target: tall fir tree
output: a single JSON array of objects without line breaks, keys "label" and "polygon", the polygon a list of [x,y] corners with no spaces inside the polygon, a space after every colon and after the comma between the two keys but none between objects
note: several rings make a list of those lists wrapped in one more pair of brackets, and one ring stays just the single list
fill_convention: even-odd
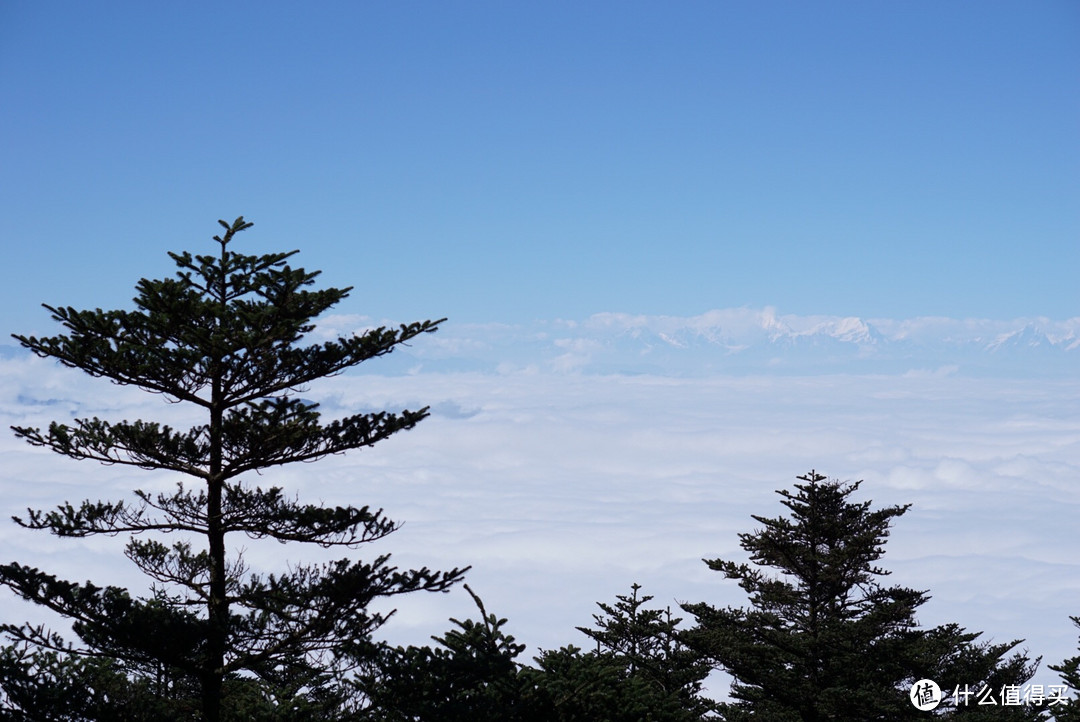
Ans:
[{"label": "tall fir tree", "polygon": [[[686,637],[692,646],[733,677],[730,703],[721,706],[724,719],[814,722],[821,720],[883,720],[926,719],[908,697],[914,682],[932,678],[949,694],[955,689],[990,690],[999,700],[989,720],[1038,720],[1040,710],[1027,706],[1006,708],[999,703],[1003,685],[1026,683],[1037,666],[1020,653],[1006,656],[1018,643],[995,645],[975,643],[977,636],[953,624],[926,630],[918,628],[915,612],[929,598],[925,592],[880,583],[889,572],[879,566],[892,521],[906,512],[910,505],[873,509],[870,503],[850,500],[860,484],[835,482],[811,470],[792,491],[778,490],[791,517],[771,518],[752,516],[763,527],[739,537],[753,565],[718,559],[706,560],[707,566],[738,582],[749,596],[751,608],[717,608],[705,603],[682,605],[698,622]],[[946,698],[937,714],[976,716],[975,707],[952,707]],[[758,567],[777,569],[781,575],[772,577]]]},{"label": "tall fir tree", "polygon": [[[297,396],[308,384],[392,352],[400,344],[436,330],[442,321],[424,321],[304,346],[315,318],[347,296],[351,288],[310,290],[318,274],[288,265],[293,252],[247,255],[234,251],[235,235],[253,225],[241,217],[223,226],[215,255],[169,254],[179,269],[174,279],[139,281],[132,311],[45,306],[68,333],[46,338],[14,336],[36,354],[122,385],[130,385],[198,409],[204,421],[184,431],[151,421],[84,419],[37,428],[13,427],[18,437],[68,457],[177,473],[176,490],[164,494],[135,490],[133,500],[66,503],[51,511],[29,510],[19,525],[69,538],[127,534],[126,556],[153,581],[149,594],[136,597],[123,588],[65,581],[14,561],[0,567],[0,583],[24,598],[69,618],[80,642],[72,643],[42,626],[3,624],[11,643],[0,659],[3,702],[16,716],[20,700],[46,700],[49,691],[34,688],[32,676],[47,671],[105,709],[92,715],[60,714],[63,719],[137,719],[131,706],[156,693],[179,718],[193,718],[177,711],[192,703],[206,722],[228,719],[332,719],[346,703],[344,678],[388,613],[371,610],[371,601],[415,591],[446,591],[465,571],[399,570],[383,555],[367,561],[348,558],[269,573],[250,572],[235,544],[244,538],[352,549],[391,534],[398,526],[374,508],[302,504],[277,487],[254,486],[244,480],[274,467],[371,446],[422,421],[429,410],[362,413],[323,423],[316,405]],[[110,686],[111,693],[95,696],[77,686]]]}]

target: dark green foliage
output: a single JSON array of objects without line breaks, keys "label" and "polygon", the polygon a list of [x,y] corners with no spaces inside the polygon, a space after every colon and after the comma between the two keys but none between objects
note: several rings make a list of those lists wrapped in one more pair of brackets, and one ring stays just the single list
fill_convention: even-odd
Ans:
[{"label": "dark green foliage", "polygon": [[694,722],[708,718],[713,704],[701,696],[701,683],[710,671],[709,665],[682,644],[677,626],[681,620],[671,617],[669,610],[649,609],[645,606],[653,597],[639,595],[640,586],[634,583],[631,595],[618,595],[616,604],[597,603],[603,613],[595,616],[596,628],[578,628],[596,643],[595,650],[585,652],[573,646],[543,652],[536,659],[537,667],[524,669],[522,674],[530,680],[540,708],[546,710],[544,719],[561,722],[604,720],[612,722]]},{"label": "dark green foliage", "polygon": [[599,654],[582,650],[572,645],[556,650],[543,651],[536,659],[537,668],[524,671],[526,675],[532,677],[539,697],[548,713],[547,719],[553,722],[583,722],[587,720],[607,720],[611,722],[635,722],[648,719],[648,701],[649,691],[642,680],[625,676],[623,666]]},{"label": "dark green foliage", "polygon": [[[181,479],[172,493],[135,492],[134,500],[66,503],[51,511],[29,510],[20,525],[64,537],[130,534],[125,555],[154,582],[149,595],[137,598],[124,589],[69,582],[17,563],[0,566],[0,582],[24,598],[70,618],[80,643],[72,645],[44,628],[6,624],[1,627],[16,644],[5,651],[2,706],[47,719],[47,698],[87,701],[81,711],[55,706],[57,719],[137,719],[147,693],[167,702],[168,714],[191,720],[193,703],[202,719],[334,719],[355,705],[345,679],[386,617],[367,608],[374,599],[422,590],[444,591],[461,578],[463,571],[398,570],[385,555],[369,561],[344,559],[319,565],[293,566],[277,574],[251,574],[239,552],[227,553],[226,540],[263,539],[350,548],[387,536],[398,527],[377,509],[301,504],[276,487],[249,486],[240,476],[374,444],[423,420],[428,410],[357,414],[323,423],[317,405],[295,397],[307,384],[390,352],[399,344],[436,329],[441,321],[425,321],[302,346],[317,316],[345,297],[350,289],[309,290],[318,274],[288,265],[292,252],[253,256],[232,252],[228,244],[251,224],[240,218],[225,227],[217,255],[170,254],[180,270],[174,279],[139,281],[134,311],[88,311],[46,306],[68,333],[48,338],[14,336],[36,354],[123,385],[131,385],[199,409],[205,421],[184,431],[154,422],[81,419],[40,429],[15,427],[16,436],[69,457],[178,473]],[[58,692],[30,689],[31,672],[49,682]],[[112,712],[94,712],[105,688]]]},{"label": "dark green foliage", "polygon": [[368,719],[378,722],[520,722],[546,719],[529,687],[528,680],[519,674],[520,667],[516,659],[526,647],[502,630],[507,621],[487,613],[481,600],[465,585],[480,611],[480,621],[451,619],[456,627],[441,637],[435,637],[438,647],[400,647],[383,651],[376,673],[368,677],[363,684],[365,694],[371,701]]},{"label": "dark green foliage", "polygon": [[[0,709],[0,720],[15,722],[89,722],[100,720],[123,720],[127,722],[191,722],[202,718],[200,689],[186,676],[159,665],[126,665],[108,658],[61,654],[46,650],[30,650],[23,646],[9,646],[0,651],[0,687],[5,695],[4,704]],[[221,718],[230,722],[304,722],[308,720],[343,720],[362,719],[347,713],[357,705],[340,689],[330,689],[315,682],[302,689],[294,684],[278,689],[268,680],[230,675],[223,682]]]},{"label": "dark green foliage", "polygon": [[[928,598],[925,592],[879,583],[888,572],[878,566],[892,521],[908,510],[906,505],[873,510],[870,502],[852,502],[849,497],[860,485],[832,482],[811,471],[793,491],[779,490],[791,518],[753,517],[763,528],[739,537],[754,566],[721,560],[706,560],[709,567],[738,582],[750,597],[751,608],[716,608],[704,603],[683,605],[698,621],[687,637],[693,647],[735,678],[730,693],[735,701],[723,706],[723,718],[813,721],[835,719],[864,720],[926,719],[907,696],[914,681],[933,678],[947,692],[964,683],[977,690],[987,681],[996,690],[1003,684],[1024,684],[1036,668],[1022,653],[1005,660],[1004,655],[1016,645],[975,645],[976,634],[969,634],[953,624],[929,630],[918,629],[915,612]],[[994,719],[1035,719],[1038,713],[1030,708],[998,708]],[[771,577],[756,567],[770,567],[780,572],[780,577]],[[974,715],[976,710],[964,708],[954,714]]]},{"label": "dark green foliage", "polygon": [[[1030,661],[1025,653],[1015,650],[1020,640],[997,644],[977,641],[979,634],[966,631],[954,623],[919,631],[912,649],[917,656],[916,667],[927,670],[925,677],[935,679],[940,685],[945,698],[937,711],[944,716],[976,722],[980,720],[993,720],[1023,722],[1044,719],[1045,705],[1038,703],[1017,705],[1015,697],[1023,693],[1025,685],[1036,671],[1039,660]],[[1009,686],[1013,689],[1011,699],[1005,700]]]},{"label": "dark green foliage", "polygon": [[534,668],[515,661],[525,648],[502,630],[507,621],[488,614],[479,598],[472,595],[481,613],[481,622],[451,620],[457,628],[435,639],[439,646],[386,649],[376,672],[365,679],[363,692],[371,700],[370,719],[380,722],[605,722],[694,722],[705,719],[712,704],[700,696],[700,682],[710,669],[677,641],[676,620],[665,611],[644,609],[650,597],[639,597],[636,584],[632,596],[620,596],[616,606],[600,605],[606,615],[596,616],[598,630],[581,630],[598,641],[598,650],[589,653],[572,646],[540,654]]},{"label": "dark green foliage", "polygon": [[[1065,660],[1060,665],[1049,665],[1049,668],[1059,673],[1063,683],[1067,688],[1068,692],[1067,696],[1068,702],[1064,704],[1056,705],[1052,708],[1055,719],[1059,722],[1080,722],[1080,653],[1078,655]],[[1080,617],[1070,617],[1075,626],[1080,627]]]},{"label": "dark green foliage", "polygon": [[94,720],[121,719],[137,722],[166,722],[197,719],[199,706],[197,690],[179,683],[162,670],[160,674],[134,676],[126,673],[118,662],[106,658],[65,655],[46,650],[30,649],[25,644],[0,649],[0,687],[6,697],[0,711],[0,719],[22,722],[81,722]]},{"label": "dark green foliage", "polygon": [[711,671],[710,665],[682,642],[678,626],[682,619],[672,617],[669,609],[651,609],[646,607],[653,597],[639,595],[640,585],[632,584],[630,595],[618,595],[616,604],[597,603],[603,614],[594,615],[595,628],[578,628],[597,643],[594,655],[601,664],[615,672],[607,675],[612,696],[628,706],[632,700],[636,706],[627,712],[637,715],[637,719],[677,722],[702,719],[714,706],[701,696],[702,683]]}]

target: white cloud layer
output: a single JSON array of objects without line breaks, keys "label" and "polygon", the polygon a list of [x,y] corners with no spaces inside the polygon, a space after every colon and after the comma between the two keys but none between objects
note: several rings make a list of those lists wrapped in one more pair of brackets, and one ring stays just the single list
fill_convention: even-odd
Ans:
[{"label": "white cloud layer", "polygon": [[[1065,372],[1022,374],[1024,354],[1050,352],[1076,358],[1066,341],[1076,321],[1041,325],[1043,337],[1060,339],[1049,349],[1014,353],[1010,363],[971,371],[974,354],[993,355],[987,343],[1029,323],[813,321],[770,316],[796,335],[825,324],[831,338],[933,339],[927,365],[861,362],[854,353],[823,373],[798,373],[803,346],[769,349],[781,361],[726,374],[722,369],[646,373],[642,366],[661,333],[679,342],[665,358],[708,358],[721,339],[768,345],[752,338],[770,312],[735,311],[678,322],[606,314],[582,322],[453,330],[420,339],[396,362],[373,361],[372,367],[415,371],[392,375],[346,374],[313,386],[306,396],[321,401],[329,417],[367,409],[432,407],[432,417],[415,429],[368,450],[267,473],[256,483],[282,486],[306,500],[382,507],[405,527],[362,554],[391,552],[398,565],[444,567],[472,564],[468,582],[531,650],[587,641],[573,627],[590,624],[596,601],[609,601],[638,581],[660,606],[686,601],[744,605],[741,589],[705,568],[701,557],[743,558],[736,535],[756,527],[750,514],[777,516],[783,511],[774,492],[811,468],[834,477],[865,480],[859,494],[879,504],[913,504],[897,522],[884,561],[892,582],[928,590],[933,597],[919,616],[925,625],[954,621],[1000,642],[1022,637],[1031,653],[1053,663],[1077,652],[1076,631],[1067,617],[1080,614],[1080,563],[1076,558],[1080,502],[1080,377]],[[148,394],[109,385],[41,360],[19,356],[0,360],[0,405],[6,424],[42,424],[79,415],[191,422],[184,409]],[[123,498],[131,488],[169,487],[170,476],[66,460],[6,436],[0,439],[0,515],[87,498]],[[6,556],[70,578],[144,586],[113,540],[60,541],[4,523],[0,535]],[[421,643],[473,609],[466,593],[406,599],[386,633],[393,641]],[[247,541],[247,558],[256,567],[279,568],[292,549]],[[0,616],[6,621],[47,618],[0,591]],[[337,331],[348,332],[364,320],[337,318]],[[1056,682],[1044,665],[1036,681]],[[634,374],[611,372],[621,359]],[[530,364],[529,349],[544,349]]]}]

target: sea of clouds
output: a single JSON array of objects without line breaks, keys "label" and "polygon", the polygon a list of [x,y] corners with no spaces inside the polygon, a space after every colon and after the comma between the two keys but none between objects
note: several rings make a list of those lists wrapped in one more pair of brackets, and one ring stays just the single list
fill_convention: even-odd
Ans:
[{"label": "sea of clouds", "polygon": [[[1057,683],[1046,665],[1077,653],[1077,633],[1068,616],[1080,614],[1080,567],[1076,519],[1080,517],[1080,320],[959,321],[946,319],[896,321],[780,316],[771,310],[734,309],[683,319],[603,314],[579,322],[553,321],[521,326],[450,325],[394,353],[303,391],[329,418],[369,410],[430,407],[432,417],[376,447],[265,473],[250,483],[282,486],[306,501],[381,507],[403,527],[358,555],[390,553],[399,566],[444,568],[473,565],[466,580],[530,652],[589,641],[573,627],[590,625],[597,601],[609,602],[638,582],[659,608],[685,601],[745,606],[742,590],[702,564],[701,558],[746,559],[737,536],[758,526],[750,515],[779,516],[785,511],[775,493],[812,468],[833,478],[864,481],[855,498],[879,505],[912,504],[896,522],[883,560],[890,582],[929,591],[932,598],[918,614],[924,626],[955,621],[997,643],[1021,638],[1032,656],[1045,656],[1036,682]],[[40,425],[85,416],[196,423],[191,411],[158,396],[121,388],[11,349],[0,361],[0,408],[6,425]],[[126,498],[132,488],[169,490],[176,481],[168,475],[69,460],[7,436],[0,437],[0,508],[3,518],[66,501]],[[0,540],[6,556],[70,579],[147,586],[119,551],[123,539],[62,540],[2,522]],[[394,643],[424,643],[475,611],[467,594],[462,591],[394,600],[399,612],[382,632]],[[242,545],[251,567],[270,571],[304,555],[289,547],[247,540]],[[50,619],[1,590],[0,617],[6,621]],[[313,336],[332,337],[372,326],[370,319],[326,318]]]}]

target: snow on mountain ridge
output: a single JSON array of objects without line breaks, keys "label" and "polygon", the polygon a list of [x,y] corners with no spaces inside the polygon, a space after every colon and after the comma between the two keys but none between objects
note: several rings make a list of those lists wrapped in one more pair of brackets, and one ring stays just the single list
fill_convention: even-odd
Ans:
[{"label": "snow on mountain ridge", "polygon": [[995,352],[1008,347],[1017,348],[1022,347],[1033,348],[1065,346],[1065,350],[1075,348],[1080,341],[1075,334],[1055,334],[1046,332],[1038,323],[1027,323],[1021,329],[1000,334],[986,346],[987,350]]},{"label": "snow on mountain ridge", "polygon": [[[789,345],[793,342],[821,340],[852,346],[930,348],[973,348],[988,351],[1007,348],[1044,347],[1070,352],[1080,350],[1080,316],[1058,321],[1042,317],[1007,320],[922,317],[901,320],[844,316],[779,314],[773,306],[759,309],[742,307],[711,310],[695,316],[650,315],[607,312],[594,314],[583,320],[538,321],[528,324],[448,324],[424,346],[436,345],[448,353],[471,353],[509,344],[546,345],[557,339],[587,338],[602,344],[633,342],[679,349],[708,346],[739,350],[752,347]],[[396,325],[397,321],[375,322],[369,317],[336,315],[321,319],[313,338],[334,338],[381,325]]]},{"label": "snow on mountain ridge", "polygon": [[630,334],[635,337],[662,337],[677,346],[686,346],[688,338],[724,345],[782,341],[786,339],[821,337],[857,345],[909,343],[937,345],[976,345],[991,350],[1009,342],[1052,346],[1063,349],[1080,348],[1080,317],[1058,321],[1045,318],[1008,320],[974,319],[956,319],[944,317],[922,317],[900,320],[817,315],[803,316],[792,314],[779,315],[773,307],[758,309],[742,308],[712,310],[696,316],[635,315],[615,313],[594,314],[576,327],[579,332],[598,332],[602,336]]},{"label": "snow on mountain ridge", "polygon": [[691,317],[633,315],[614,313],[594,314],[580,326],[604,336],[612,335],[639,338],[651,335],[677,347],[685,347],[695,341],[727,346],[737,346],[765,342],[775,343],[786,340],[809,339],[814,337],[829,338],[852,344],[877,344],[885,338],[871,324],[859,317],[800,316],[792,315],[778,316],[774,308],[768,307],[761,310],[744,308],[715,310]]},{"label": "snow on mountain ridge", "polygon": [[[1080,358],[1080,317],[1057,321],[1041,317],[1004,320],[931,317],[896,319],[849,316],[780,314],[774,307],[713,309],[695,316],[654,315],[606,312],[579,319],[541,320],[524,324],[445,324],[438,334],[377,364],[382,370],[492,370],[517,368],[552,369],[560,372],[689,374],[730,373],[922,373],[950,367],[974,374],[1075,376]],[[322,319],[312,338],[331,333],[333,338],[379,325],[396,325],[396,321],[375,322],[365,317],[332,316]]]},{"label": "snow on mountain ridge", "polygon": [[790,372],[834,372],[855,370],[884,372],[942,368],[963,368],[978,373],[1070,373],[1075,366],[1074,353],[1080,350],[1080,317],[1058,322],[1043,318],[1006,321],[979,319],[919,318],[899,321],[845,316],[779,314],[774,308],[752,309],[719,309],[688,317],[635,315],[611,313],[597,314],[580,323],[560,324],[560,332],[595,341],[587,357],[577,356],[578,368],[605,371],[641,372],[651,369],[697,373],[766,370]]}]

